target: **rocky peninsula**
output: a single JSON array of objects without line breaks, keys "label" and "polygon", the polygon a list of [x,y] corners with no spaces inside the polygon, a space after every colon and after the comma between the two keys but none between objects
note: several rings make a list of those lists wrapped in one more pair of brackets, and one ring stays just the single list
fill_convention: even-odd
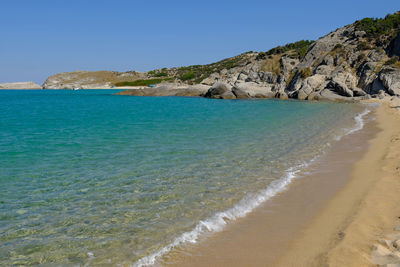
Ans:
[{"label": "rocky peninsula", "polygon": [[249,52],[211,64],[174,68],[166,68],[145,72],[112,72],[108,71],[96,72],[81,71],[57,74],[48,78],[43,85],[43,89],[104,88],[132,89],[118,93],[122,95],[149,96],[197,96],[222,99],[271,98],[309,100],[326,100],[353,101],[386,96],[400,96],[400,13],[398,12],[381,19],[366,18],[338,29],[322,37],[316,41],[301,41],[277,47],[265,52]]},{"label": "rocky peninsula", "polygon": [[13,83],[4,83],[0,84],[0,89],[37,89],[42,89],[42,86],[39,85],[34,83],[35,82],[17,82]]}]

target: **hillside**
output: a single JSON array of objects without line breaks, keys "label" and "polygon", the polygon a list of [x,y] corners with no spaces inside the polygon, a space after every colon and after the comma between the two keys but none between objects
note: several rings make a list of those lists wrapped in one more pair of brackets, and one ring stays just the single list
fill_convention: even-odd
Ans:
[{"label": "hillside", "polygon": [[[194,96],[204,96],[214,98],[253,98],[268,97],[291,98],[314,100],[324,99],[343,100],[353,100],[388,95],[400,95],[400,11],[380,19],[367,18],[338,29],[315,41],[301,41],[277,47],[265,52],[249,52],[208,65],[197,65],[185,67],[159,69],[147,72],[79,72],[59,74],[49,77],[42,87],[46,89],[78,88],[109,88],[115,86],[144,86],[161,83],[162,85],[148,90],[146,89],[125,91],[120,94],[141,95],[188,95],[187,90]],[[204,86],[192,86],[196,84],[201,84]],[[167,90],[174,90],[173,94]]]}]

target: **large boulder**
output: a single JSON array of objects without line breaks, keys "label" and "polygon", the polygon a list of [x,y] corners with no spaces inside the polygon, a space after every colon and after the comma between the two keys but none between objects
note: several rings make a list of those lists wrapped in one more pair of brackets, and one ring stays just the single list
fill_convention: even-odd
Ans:
[{"label": "large boulder", "polygon": [[339,95],[333,91],[332,91],[329,89],[325,89],[321,91],[319,95],[314,97],[313,99],[317,100],[321,100],[338,101],[344,101],[348,100],[348,98],[343,96]]},{"label": "large boulder", "polygon": [[278,78],[276,74],[271,72],[264,72],[262,71],[258,73],[259,77],[262,82],[264,82],[272,84],[276,83]]},{"label": "large boulder", "polygon": [[297,93],[296,94],[292,93],[293,96],[298,96],[296,97],[300,100],[305,100],[312,92],[321,90],[325,87],[326,81],[325,83],[326,78],[324,75],[316,74],[315,75],[308,77],[304,80],[299,77],[299,76],[295,77],[296,80],[292,83],[291,90],[293,92],[297,91]]},{"label": "large boulder", "polygon": [[339,81],[332,80],[327,84],[327,88],[337,93],[342,96],[351,97],[355,96],[354,95],[352,90],[348,89],[348,87],[343,83]]},{"label": "large boulder", "polygon": [[379,77],[379,79],[386,90],[390,95],[400,95],[400,70],[396,69],[388,68],[389,69],[384,69],[380,72]]},{"label": "large boulder", "polygon": [[39,85],[33,82],[17,82],[13,83],[6,83],[0,84],[0,89],[41,89],[43,88]]},{"label": "large boulder", "polygon": [[366,96],[367,94],[365,91],[359,88],[353,88],[353,93],[355,97],[357,97]]},{"label": "large boulder", "polygon": [[274,98],[276,93],[272,91],[272,86],[262,86],[258,84],[251,82],[237,82],[234,86],[232,90],[234,94],[235,94],[237,98]]},{"label": "large boulder", "polygon": [[216,82],[212,87],[208,89],[204,96],[208,98],[225,99],[235,99],[236,97],[233,93],[229,84],[222,82]]},{"label": "large boulder", "polygon": [[332,75],[332,80],[345,84],[347,87],[347,88],[351,89],[356,88],[358,84],[358,79],[350,72],[345,70],[347,69],[345,68],[342,69],[336,72]]},{"label": "large boulder", "polygon": [[220,77],[219,73],[212,73],[210,76],[201,81],[201,84],[207,85],[211,85],[210,86],[214,84],[214,83],[220,79]]}]

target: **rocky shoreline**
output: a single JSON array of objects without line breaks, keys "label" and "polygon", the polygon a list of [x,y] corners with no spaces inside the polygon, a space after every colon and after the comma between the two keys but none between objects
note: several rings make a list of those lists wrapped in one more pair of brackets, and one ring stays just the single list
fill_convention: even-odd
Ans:
[{"label": "rocky shoreline", "polygon": [[[209,65],[199,65],[179,68],[163,69],[142,73],[136,72],[120,73],[112,72],[112,79],[116,81],[126,80],[131,81],[156,81],[161,83],[154,86],[140,89],[132,89],[119,93],[123,95],[146,96],[193,96],[224,99],[270,98],[310,100],[356,101],[373,98],[383,98],[387,96],[400,96],[400,33],[397,28],[391,28],[382,33],[371,32],[367,26],[370,19],[364,19],[336,30],[314,42],[308,41],[301,41],[272,49],[266,52],[250,52]],[[75,86],[86,88],[94,85],[112,88],[111,84],[96,77],[100,74],[84,72],[59,74],[48,78],[42,87],[46,89],[55,88],[70,88]],[[400,18],[400,12],[371,23],[385,23],[390,20]],[[165,79],[154,79],[161,76],[170,77]]]},{"label": "rocky shoreline", "polygon": [[[266,52],[249,52],[211,64],[172,68],[164,68],[146,72],[80,71],[61,73],[48,77],[42,86],[28,84],[24,87],[39,89],[125,89],[129,86],[137,89],[131,89],[118,93],[122,95],[145,96],[191,96],[223,99],[271,98],[309,100],[357,101],[373,98],[383,98],[387,96],[400,96],[400,25],[400,11],[381,19],[364,19],[338,29],[314,41],[301,41],[276,47]],[[0,88],[17,87],[22,89],[20,85],[2,84]]]}]

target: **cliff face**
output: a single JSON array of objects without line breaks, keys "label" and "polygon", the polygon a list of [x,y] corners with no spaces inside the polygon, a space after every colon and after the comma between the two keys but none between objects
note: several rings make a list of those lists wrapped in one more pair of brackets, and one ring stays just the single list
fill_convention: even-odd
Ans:
[{"label": "cliff face", "polygon": [[[178,68],[162,69],[144,73],[130,72],[126,73],[106,72],[108,77],[99,76],[96,72],[72,73],[59,74],[49,78],[44,84],[43,88],[91,88],[95,86],[108,87],[123,81],[127,85],[139,85],[144,82],[162,82],[162,85],[151,89],[141,89],[140,93],[133,91],[127,91],[122,94],[143,95],[175,95],[169,90],[175,90],[174,86],[165,86],[166,82],[184,83],[192,95],[214,98],[269,98],[273,97],[315,100],[325,99],[334,100],[355,100],[388,95],[400,95],[400,13],[396,13],[383,19],[365,19],[346,26],[328,34],[315,42],[302,41],[258,53],[250,52],[231,58],[207,65],[200,65]],[[204,87],[200,90],[191,90],[189,84],[201,84],[210,87],[204,94]]]},{"label": "cliff face", "polygon": [[40,85],[36,84],[33,82],[16,82],[14,83],[6,83],[0,84],[0,89],[42,89],[42,87]]}]

